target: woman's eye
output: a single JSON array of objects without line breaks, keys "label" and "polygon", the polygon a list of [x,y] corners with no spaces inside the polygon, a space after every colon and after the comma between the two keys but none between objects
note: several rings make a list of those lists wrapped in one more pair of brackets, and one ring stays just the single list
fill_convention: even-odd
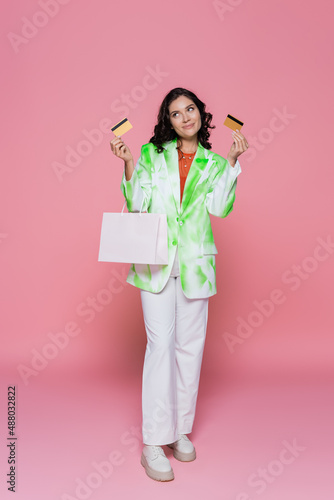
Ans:
[{"label": "woman's eye", "polygon": [[[171,116],[174,117],[180,113],[176,112],[174,114],[173,112]],[[192,106],[188,108],[187,111],[194,110],[194,106],[193,108]]]}]

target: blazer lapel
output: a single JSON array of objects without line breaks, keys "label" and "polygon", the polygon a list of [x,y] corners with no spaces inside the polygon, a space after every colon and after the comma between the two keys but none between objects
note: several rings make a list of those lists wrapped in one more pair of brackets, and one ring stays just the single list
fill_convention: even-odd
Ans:
[{"label": "blazer lapel", "polygon": [[190,201],[193,194],[195,188],[209,160],[207,156],[207,151],[199,141],[197,150],[186,179],[182,200],[181,209],[181,214],[183,213]]},{"label": "blazer lapel", "polygon": [[164,144],[163,143],[164,150],[163,152],[166,164],[168,177],[170,182],[172,192],[177,212],[179,213],[180,209],[180,180],[179,173],[178,156],[178,152],[176,148],[177,138]]}]

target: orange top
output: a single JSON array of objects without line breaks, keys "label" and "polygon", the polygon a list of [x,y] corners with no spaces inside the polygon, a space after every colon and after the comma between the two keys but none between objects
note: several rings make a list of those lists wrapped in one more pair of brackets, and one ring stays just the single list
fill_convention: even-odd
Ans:
[{"label": "orange top", "polygon": [[195,152],[191,154],[182,153],[182,152],[179,147],[178,149],[177,147],[179,159],[179,163],[180,185],[180,205],[182,202],[182,200],[184,188],[187,176],[193,160],[195,156],[196,152]]}]

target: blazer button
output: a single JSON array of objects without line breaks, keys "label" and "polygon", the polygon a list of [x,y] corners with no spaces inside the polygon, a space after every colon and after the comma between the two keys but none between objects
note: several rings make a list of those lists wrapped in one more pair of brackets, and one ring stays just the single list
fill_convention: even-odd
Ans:
[{"label": "blazer button", "polygon": [[183,221],[181,220],[179,223],[180,227],[181,226],[183,225]]},{"label": "blazer button", "polygon": [[175,240],[173,240],[172,243],[173,246],[177,245],[177,241]]}]

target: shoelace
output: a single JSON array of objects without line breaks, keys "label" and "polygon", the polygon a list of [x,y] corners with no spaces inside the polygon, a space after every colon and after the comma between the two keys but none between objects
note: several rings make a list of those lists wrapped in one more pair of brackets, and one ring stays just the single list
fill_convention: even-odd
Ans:
[{"label": "shoelace", "polygon": [[189,440],[187,436],[183,434],[180,434],[179,437],[178,441],[181,441],[182,439],[188,442]]},{"label": "shoelace", "polygon": [[151,447],[154,455],[154,459],[161,455],[165,457],[165,454],[162,448],[158,446],[153,446]]}]

